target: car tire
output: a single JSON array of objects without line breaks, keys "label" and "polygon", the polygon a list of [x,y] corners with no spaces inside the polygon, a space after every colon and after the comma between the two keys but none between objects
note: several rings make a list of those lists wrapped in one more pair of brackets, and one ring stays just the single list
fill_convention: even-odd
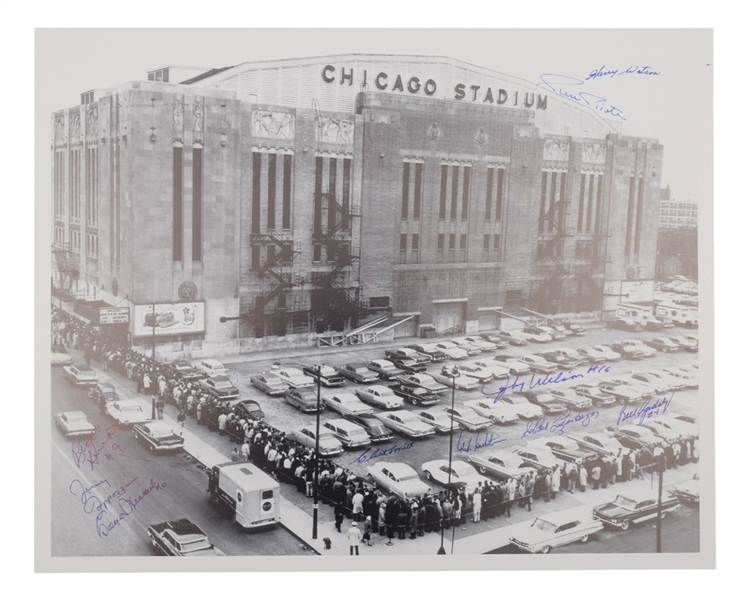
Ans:
[{"label": "car tire", "polygon": [[156,540],[153,535],[149,534],[150,540],[151,538],[151,543],[154,548],[157,548],[158,546]]},{"label": "car tire", "polygon": [[433,477],[431,473],[429,471],[425,471],[425,475],[427,480],[429,481],[433,481]]},{"label": "car tire", "polygon": [[494,426],[497,422],[497,418],[494,416],[490,416],[489,419],[490,421]]},{"label": "car tire", "polygon": [[418,401],[414,398],[412,398],[408,401],[410,401],[412,405],[417,406],[418,406]]},{"label": "car tire", "polygon": [[134,437],[137,441],[138,439],[139,441],[140,437],[137,431],[134,431]]},{"label": "car tire", "polygon": [[668,513],[666,511],[662,511],[660,518],[663,519],[665,519]]},{"label": "car tire", "polygon": [[626,400],[621,398],[618,402],[620,403],[618,404],[624,405],[622,406],[626,405]]},{"label": "car tire", "polygon": [[483,474],[486,474],[487,470],[485,466],[481,465],[478,466],[478,471]]},{"label": "car tire", "polygon": [[586,543],[587,542],[589,538],[589,534],[586,534],[580,538],[580,540],[582,543]]},{"label": "car tire", "polygon": [[547,545],[546,545],[542,547],[540,551],[543,554],[548,554],[551,550],[551,546]]},{"label": "car tire", "polygon": [[628,530],[629,526],[630,526],[630,522],[626,520],[627,521],[624,521],[620,524],[620,528],[624,531]]}]

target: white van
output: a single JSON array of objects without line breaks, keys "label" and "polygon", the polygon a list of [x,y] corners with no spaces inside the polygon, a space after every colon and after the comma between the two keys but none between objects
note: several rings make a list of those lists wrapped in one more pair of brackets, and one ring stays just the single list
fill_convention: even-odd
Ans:
[{"label": "white van", "polygon": [[364,446],[371,443],[370,438],[362,427],[344,419],[333,419],[323,423],[323,427],[331,432],[342,444],[345,448],[349,449]]},{"label": "white van", "polygon": [[203,359],[194,364],[194,367],[210,377],[221,375],[228,376],[228,370],[220,361],[213,359]]},{"label": "white van", "polygon": [[234,512],[234,519],[240,526],[250,529],[275,524],[281,521],[280,512],[281,495],[279,483],[251,462],[229,462],[213,466],[209,473],[209,491],[213,502],[227,504]]}]

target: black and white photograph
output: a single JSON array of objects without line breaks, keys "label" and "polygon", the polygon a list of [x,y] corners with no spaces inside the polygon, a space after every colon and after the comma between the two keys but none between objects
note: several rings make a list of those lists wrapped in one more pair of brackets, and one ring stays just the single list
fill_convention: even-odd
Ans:
[{"label": "black and white photograph", "polygon": [[[49,327],[42,354],[49,385],[37,384],[37,420],[45,435],[36,460],[49,463],[37,525],[44,537],[44,570],[86,571],[100,559],[120,559],[111,570],[309,570],[711,568],[715,561],[713,431],[713,292],[710,272],[713,206],[711,29],[46,29],[35,32],[37,91],[38,197],[38,311]],[[202,557],[185,567],[160,556]]]}]

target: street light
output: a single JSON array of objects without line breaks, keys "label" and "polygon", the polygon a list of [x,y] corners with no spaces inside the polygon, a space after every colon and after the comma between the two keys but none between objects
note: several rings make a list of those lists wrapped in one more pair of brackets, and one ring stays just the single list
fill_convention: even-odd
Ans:
[{"label": "street light", "polygon": [[661,526],[663,514],[662,507],[663,474],[666,467],[666,456],[662,447],[660,446],[656,446],[662,451],[658,454],[644,446],[644,448],[652,458],[656,459],[655,465],[658,471],[658,488],[657,511],[656,534],[656,552],[661,554]]},{"label": "street light", "polygon": [[313,514],[312,539],[317,539],[318,528],[319,488],[319,440],[321,400],[321,369],[320,365],[316,365],[314,370],[317,376],[317,394],[316,417],[315,450],[315,463],[313,489]]},{"label": "street light", "polygon": [[[455,380],[460,374],[456,365],[454,365],[448,375],[451,377],[452,381],[451,407],[450,416],[449,443],[449,457],[448,480],[447,486],[450,491],[451,487],[452,466],[452,446],[454,418],[453,412],[455,401],[455,388],[456,390]],[[444,525],[441,528],[441,543],[437,555],[445,555],[446,553],[444,546]]]}]

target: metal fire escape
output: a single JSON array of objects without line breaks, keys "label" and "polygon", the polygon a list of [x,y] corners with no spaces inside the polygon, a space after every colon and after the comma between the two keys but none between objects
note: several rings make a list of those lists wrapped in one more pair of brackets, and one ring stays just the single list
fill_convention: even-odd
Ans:
[{"label": "metal fire escape", "polygon": [[72,257],[72,252],[70,248],[70,244],[64,243],[57,243],[52,245],[52,249],[60,279],[60,289],[69,294],[73,279],[79,278],[79,269]]},{"label": "metal fire escape", "polygon": [[597,281],[596,276],[599,274],[603,275],[603,269],[606,263],[610,262],[609,256],[606,252],[606,239],[612,236],[611,228],[596,231],[592,239],[592,246],[590,255],[583,258],[590,258],[590,263],[585,265],[576,266],[575,274],[587,283],[592,292],[600,296],[604,295],[603,281]]},{"label": "metal fire escape", "polygon": [[574,231],[566,231],[565,224],[566,207],[570,204],[569,200],[552,202],[548,211],[544,215],[543,222],[551,221],[554,234],[552,238],[543,241],[543,246],[538,247],[536,259],[539,262],[548,260],[552,262],[554,266],[553,272],[541,282],[535,298],[538,306],[547,306],[551,298],[562,298],[562,281],[572,274],[570,270],[565,264],[564,255],[564,242],[566,237],[571,237],[575,235]]}]

